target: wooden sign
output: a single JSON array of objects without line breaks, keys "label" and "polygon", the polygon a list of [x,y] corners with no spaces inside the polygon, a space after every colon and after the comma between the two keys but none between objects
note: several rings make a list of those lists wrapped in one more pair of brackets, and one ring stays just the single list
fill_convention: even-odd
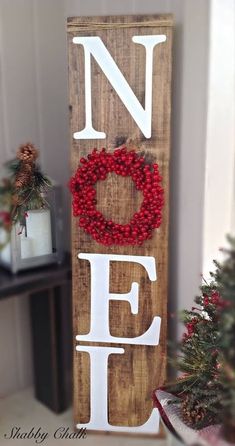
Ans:
[{"label": "wooden sign", "polygon": [[[151,16],[76,17],[68,20],[69,78],[72,165],[73,177],[71,184],[74,216],[72,227],[73,287],[74,363],[74,414],[77,427],[103,431],[159,433],[159,415],[152,402],[152,391],[164,383],[166,376],[167,310],[169,165],[170,143],[171,76],[172,17],[168,15]],[[161,200],[155,197],[161,193],[156,163],[159,167],[164,193],[164,206],[161,211]],[[138,223],[142,221],[146,222],[142,229]],[[159,215],[162,211],[162,223]]]}]

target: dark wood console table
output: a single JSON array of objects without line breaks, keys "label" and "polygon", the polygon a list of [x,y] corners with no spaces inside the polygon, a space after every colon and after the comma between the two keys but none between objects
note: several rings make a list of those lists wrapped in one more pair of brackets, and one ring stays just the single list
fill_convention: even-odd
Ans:
[{"label": "dark wood console table", "polygon": [[64,261],[61,265],[54,265],[18,273],[19,274],[13,275],[4,269],[0,268],[0,299],[9,298],[16,296],[19,298],[23,294],[29,295],[32,336],[34,375],[35,397],[53,411],[57,413],[61,412],[67,408],[71,402],[72,386],[72,315],[71,292],[71,265],[70,256],[66,255]]}]

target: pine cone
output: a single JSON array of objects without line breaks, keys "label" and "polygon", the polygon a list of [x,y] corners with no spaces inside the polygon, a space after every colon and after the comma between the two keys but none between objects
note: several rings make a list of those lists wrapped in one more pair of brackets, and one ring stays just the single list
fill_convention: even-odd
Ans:
[{"label": "pine cone", "polygon": [[20,204],[20,200],[18,195],[16,194],[15,193],[12,197],[12,205],[16,206]]},{"label": "pine cone", "polygon": [[32,178],[32,174],[31,169],[23,169],[25,170],[21,170],[16,176],[15,182],[15,186],[17,189],[21,188],[25,186],[29,186]]},{"label": "pine cone", "polygon": [[38,151],[32,143],[28,142],[28,143],[21,145],[18,150],[16,155],[18,159],[25,163],[33,163],[38,157]]},{"label": "pine cone", "polygon": [[183,419],[185,423],[193,427],[195,427],[199,424],[203,423],[206,414],[205,409],[201,407],[199,401],[194,401],[192,404],[192,400],[188,394],[182,401],[181,406],[181,410]]}]

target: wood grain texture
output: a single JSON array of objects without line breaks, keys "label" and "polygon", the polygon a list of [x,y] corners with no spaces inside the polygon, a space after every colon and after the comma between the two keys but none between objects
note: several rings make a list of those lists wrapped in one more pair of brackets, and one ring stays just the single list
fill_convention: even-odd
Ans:
[{"label": "wood grain texture", "polygon": [[[166,377],[167,304],[168,258],[168,223],[170,136],[172,15],[156,16],[77,17],[68,19],[69,87],[71,151],[71,159],[72,173],[76,170],[80,158],[87,155],[94,147],[105,147],[111,151],[122,143],[127,143],[130,148],[136,146],[149,162],[158,162],[163,179],[165,202],[162,225],[154,234],[152,239],[145,242],[143,246],[105,247],[96,243],[93,239],[77,226],[77,221],[73,218],[72,227],[73,290],[73,305],[74,339],[76,334],[85,334],[89,332],[90,318],[90,271],[88,262],[77,258],[78,252],[111,253],[129,255],[155,256],[157,269],[157,282],[150,282],[143,267],[136,264],[113,262],[111,266],[110,293],[126,293],[130,291],[131,283],[136,280],[140,285],[139,294],[139,313],[132,316],[128,302],[110,301],[110,333],[115,336],[135,337],[144,333],[149,327],[155,315],[162,317],[160,343],[157,347],[125,345],[125,355],[110,355],[108,380],[109,392],[109,424],[135,426],[145,423],[149,417],[153,407],[151,396],[153,389],[163,384]],[[85,123],[84,84],[84,52],[82,46],[73,44],[72,39],[76,35],[89,36],[100,36],[143,106],[145,97],[145,47],[132,43],[133,35],[165,34],[167,38],[166,43],[157,45],[154,50],[152,135],[150,139],[145,138],[98,65],[92,57],[92,94],[93,126],[96,130],[105,131],[107,138],[103,140],[73,140],[73,133],[84,128]],[[97,184],[97,207],[108,217],[120,223],[127,223],[142,202],[142,194],[135,189],[131,180],[110,174],[108,180]],[[74,351],[74,415],[76,423],[89,423],[90,408],[89,404],[89,354]],[[118,22],[129,26],[115,26]],[[96,24],[106,24],[103,28]],[[145,24],[152,23],[151,27]]]}]

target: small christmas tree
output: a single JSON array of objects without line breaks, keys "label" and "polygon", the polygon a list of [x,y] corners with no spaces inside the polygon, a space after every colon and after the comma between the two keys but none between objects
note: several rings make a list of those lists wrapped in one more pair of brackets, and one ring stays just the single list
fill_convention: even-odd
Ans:
[{"label": "small christmas tree", "polygon": [[222,397],[221,402],[223,423],[225,427],[226,438],[231,441],[235,442],[235,239],[228,237],[230,248],[223,250],[225,257],[225,261],[221,263],[215,261],[216,269],[215,273],[211,273],[212,279],[217,285],[218,292],[219,292],[223,299],[224,304],[219,323],[219,331],[220,337],[219,341],[220,345],[220,369],[219,378],[222,389]]},{"label": "small christmas tree", "polygon": [[230,249],[224,251],[226,257],[223,263],[214,262],[216,266],[215,272],[210,274],[212,279],[210,283],[205,282],[201,288],[201,294],[195,298],[196,305],[189,311],[183,311],[182,320],[186,329],[179,347],[179,354],[176,358],[175,363],[177,368],[182,374],[175,383],[168,385],[166,389],[178,397],[177,402],[181,408],[182,417],[184,421],[195,429],[199,429],[207,425],[221,423],[226,425],[226,435],[227,439],[234,441],[235,425],[235,240],[230,238]]},{"label": "small christmas tree", "polygon": [[182,314],[182,321],[185,325],[186,329],[179,347],[180,354],[176,358],[175,364],[177,369],[184,374],[173,384],[168,386],[168,390],[180,398],[180,402],[183,418],[186,423],[198,429],[203,427],[216,421],[220,421],[219,413],[221,394],[221,385],[219,381],[219,369],[220,365],[219,358],[219,319],[222,306],[222,301],[214,285],[206,285],[206,292],[203,287],[201,295],[196,297],[195,300],[197,307],[193,307],[191,311],[185,310]]}]

